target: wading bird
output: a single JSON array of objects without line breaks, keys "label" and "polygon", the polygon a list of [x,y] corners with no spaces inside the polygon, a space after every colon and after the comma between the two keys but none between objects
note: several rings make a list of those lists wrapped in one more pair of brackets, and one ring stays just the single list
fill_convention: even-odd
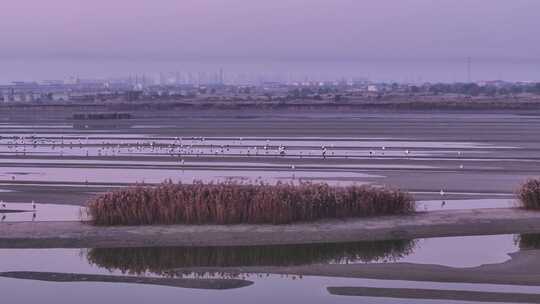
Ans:
[{"label": "wading bird", "polygon": [[441,189],[440,192],[441,197],[443,197],[443,200],[441,204],[441,207],[443,207],[447,204],[446,203],[444,199],[445,193],[443,189]]}]

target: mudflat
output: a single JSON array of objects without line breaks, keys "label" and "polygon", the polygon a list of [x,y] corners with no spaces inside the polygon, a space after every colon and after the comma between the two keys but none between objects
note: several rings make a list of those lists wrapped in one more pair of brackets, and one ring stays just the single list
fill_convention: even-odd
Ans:
[{"label": "mudflat", "polygon": [[239,288],[248,286],[253,284],[252,282],[238,279],[193,279],[173,278],[125,276],[103,275],[68,273],[31,272],[30,272],[19,271],[21,272],[0,272],[0,278],[5,278],[42,281],[62,283],[85,282],[114,283],[135,284],[152,285],[196,289],[210,289],[219,290]]},{"label": "mudflat", "polygon": [[[540,173],[540,143],[537,139],[540,128],[540,117],[536,111],[421,111],[381,111],[299,110],[283,111],[263,109],[154,111],[133,110],[133,119],[118,121],[84,121],[85,128],[81,129],[71,115],[79,109],[63,108],[44,109],[8,109],[0,114],[3,123],[0,144],[0,194],[3,201],[82,205],[96,193],[139,182],[158,183],[168,178],[190,182],[194,179],[210,181],[224,178],[278,180],[312,180],[343,184],[358,183],[387,184],[412,192],[420,200],[438,200],[442,188],[448,193],[445,199],[511,198],[520,183]],[[176,137],[183,138],[183,144],[190,147],[170,153],[168,147]],[[147,144],[152,141],[161,148],[133,150],[137,142]],[[289,152],[284,158],[276,154],[278,145],[285,145]],[[326,160],[321,155],[321,146],[328,148]],[[268,155],[262,152],[268,140],[270,148]],[[221,145],[230,147],[230,151],[221,152]],[[206,142],[190,139],[206,137]],[[259,152],[254,154],[255,146]]]},{"label": "mudflat", "polygon": [[388,216],[367,218],[319,221],[311,223],[302,223],[287,225],[195,225],[98,227],[82,222],[17,222],[0,224],[0,248],[79,248],[124,247],[181,246],[230,246],[253,245],[304,244],[313,243],[405,239],[448,236],[529,233],[540,233],[540,212],[501,208],[502,209],[454,210],[428,212],[405,216]]}]

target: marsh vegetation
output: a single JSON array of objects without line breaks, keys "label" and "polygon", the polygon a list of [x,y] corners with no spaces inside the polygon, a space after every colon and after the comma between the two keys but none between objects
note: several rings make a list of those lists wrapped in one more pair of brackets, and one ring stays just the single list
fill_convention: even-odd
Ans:
[{"label": "marsh vegetation", "polygon": [[134,186],[110,192],[96,197],[88,205],[89,213],[95,225],[141,225],[164,224],[239,224],[243,223],[254,224],[284,224],[333,218],[345,218],[403,214],[414,213],[415,203],[411,195],[403,191],[386,187],[360,186],[332,186],[322,183],[301,182],[297,184],[290,183],[264,184],[246,184],[229,181],[214,183],[175,184],[169,181],[156,186]]},{"label": "marsh vegetation", "polygon": [[521,185],[517,192],[518,197],[522,207],[526,209],[536,210],[540,210],[540,179],[533,179],[531,178]]}]

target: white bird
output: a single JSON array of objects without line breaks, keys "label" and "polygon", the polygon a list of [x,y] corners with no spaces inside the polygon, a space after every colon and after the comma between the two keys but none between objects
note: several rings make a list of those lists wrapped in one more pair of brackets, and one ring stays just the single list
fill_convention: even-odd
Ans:
[{"label": "white bird", "polygon": [[291,169],[294,170],[296,169],[295,165],[291,165]]},{"label": "white bird", "polygon": [[34,200],[33,199],[31,203],[33,210],[36,210],[36,205]]},{"label": "white bird", "polygon": [[445,192],[442,188],[440,191],[440,196],[445,196]]}]

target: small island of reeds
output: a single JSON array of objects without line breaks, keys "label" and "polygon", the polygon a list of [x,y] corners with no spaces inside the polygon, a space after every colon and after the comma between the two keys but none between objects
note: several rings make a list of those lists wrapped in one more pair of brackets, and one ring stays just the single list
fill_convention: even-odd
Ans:
[{"label": "small island of reeds", "polygon": [[124,225],[217,224],[285,224],[335,218],[348,218],[390,215],[401,215],[413,213],[415,209],[415,203],[411,195],[406,192],[394,188],[362,185],[342,186],[332,186],[322,183],[301,182],[297,183],[278,183],[274,185],[264,183],[254,184],[246,184],[229,181],[213,183],[196,182],[192,184],[176,184],[168,181],[155,186],[147,186],[137,185],[99,195],[89,202],[88,211],[93,223],[101,226]]}]

